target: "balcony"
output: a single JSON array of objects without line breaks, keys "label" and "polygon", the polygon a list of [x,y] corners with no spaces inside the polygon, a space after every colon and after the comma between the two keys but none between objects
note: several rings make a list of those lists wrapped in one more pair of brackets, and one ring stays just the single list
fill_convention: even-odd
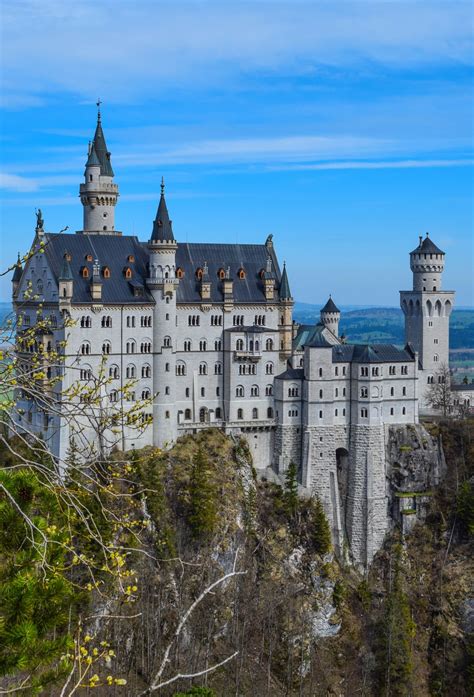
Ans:
[{"label": "balcony", "polygon": [[255,351],[255,350],[249,351],[251,350],[234,350],[234,360],[239,361],[248,361],[255,362],[259,361],[262,357],[262,352],[259,350]]}]

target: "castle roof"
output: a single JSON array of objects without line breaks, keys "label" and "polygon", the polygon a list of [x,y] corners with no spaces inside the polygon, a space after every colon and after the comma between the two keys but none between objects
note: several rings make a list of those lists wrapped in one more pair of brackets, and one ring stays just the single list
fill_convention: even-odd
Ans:
[{"label": "castle roof", "polygon": [[284,299],[286,300],[292,298],[286,269],[286,265],[284,262],[280,285],[279,293],[280,299]]},{"label": "castle roof", "polygon": [[68,252],[65,251],[63,255],[63,260],[62,264],[61,269],[58,276],[58,280],[62,281],[66,281],[73,280],[73,275],[69,259],[68,258]]},{"label": "castle roof", "polygon": [[288,380],[304,380],[304,369],[300,368],[298,369],[292,368],[288,368],[286,371],[278,375],[275,379]]},{"label": "castle roof", "polygon": [[321,313],[340,313],[340,310],[339,310],[330,296],[328,300],[324,306],[321,310]]},{"label": "castle roof", "polygon": [[174,237],[172,229],[172,223],[169,217],[164,192],[164,182],[162,178],[161,190],[161,194],[156,216],[154,221],[151,239],[153,241],[174,241]]},{"label": "castle roof", "polygon": [[338,338],[323,324],[320,322],[314,325],[299,325],[296,336],[293,341],[293,350],[297,351],[301,350],[306,346],[318,348],[327,348],[339,343]]},{"label": "castle roof", "polygon": [[16,264],[14,270],[12,278],[12,282],[19,282],[21,279],[21,275],[22,277],[23,270],[21,262],[20,256],[18,253],[18,259]]},{"label": "castle roof", "polygon": [[[102,277],[102,303],[112,303],[141,304],[154,302],[145,285],[147,271],[148,253],[135,236],[104,235],[96,234],[55,234],[45,233],[45,255],[56,279],[74,280],[72,302],[78,304],[91,302],[90,281],[93,275],[93,261],[87,261],[87,257],[100,260],[103,266],[107,266],[110,272],[110,278]],[[124,267],[131,267],[132,279],[125,278]],[[71,261],[64,260],[65,248],[71,257]],[[84,266],[89,270],[88,278],[83,277]]]},{"label": "castle roof", "polygon": [[[229,269],[231,278],[233,278],[233,297],[235,303],[266,303],[263,275],[267,267],[267,260],[270,254],[272,261],[272,267],[276,283],[275,302],[279,299],[278,289],[281,283],[281,275],[274,250],[270,250],[263,244],[179,243],[176,253],[176,267],[183,272],[177,291],[177,303],[201,303],[201,282],[196,275],[196,271],[207,263],[211,292],[210,301],[214,303],[223,302],[223,282],[220,278],[219,272]],[[244,272],[243,277],[238,273],[242,268]]]},{"label": "castle roof", "polygon": [[420,242],[417,248],[416,248],[410,253],[412,254],[425,253],[446,254],[435,245],[429,237],[427,232],[426,237],[422,240],[420,236]]},{"label": "castle roof", "polygon": [[111,164],[110,158],[111,154],[108,150],[106,144],[101,122],[101,117],[99,111],[96,129],[93,140],[93,145],[92,150],[95,150],[95,152],[101,167],[100,174],[103,176],[113,177],[114,173]]},{"label": "castle roof", "polygon": [[469,391],[473,391],[474,389],[474,384],[472,381],[471,383],[465,384],[466,383],[461,383],[451,384],[451,390],[454,391],[462,391],[460,392]]},{"label": "castle roof", "polygon": [[413,362],[415,358],[415,354],[408,345],[404,349],[400,349],[393,345],[389,344],[374,344],[370,345],[358,344],[342,344],[333,347],[333,362],[375,363],[398,362]]},{"label": "castle roof", "polygon": [[91,144],[89,155],[86,163],[86,167],[91,166],[100,166],[100,161],[97,154],[94,143]]}]

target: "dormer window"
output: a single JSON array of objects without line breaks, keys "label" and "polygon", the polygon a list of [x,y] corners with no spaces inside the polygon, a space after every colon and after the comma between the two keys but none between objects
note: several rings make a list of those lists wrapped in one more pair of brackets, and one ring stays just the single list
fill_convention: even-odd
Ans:
[{"label": "dormer window", "polygon": [[265,277],[265,269],[262,268],[259,273],[259,277],[262,279],[266,278]]},{"label": "dormer window", "polygon": [[244,280],[246,276],[246,274],[245,270],[241,267],[238,272],[238,276],[240,280]]},{"label": "dormer window", "polygon": [[203,276],[203,269],[199,267],[196,271],[196,278],[199,280],[201,280]]},{"label": "dormer window", "polygon": [[89,278],[89,272],[88,268],[84,266],[83,268],[82,266],[81,273],[82,277],[86,279]]},{"label": "dormer window", "polygon": [[222,268],[220,268],[218,272],[218,277],[220,280],[224,280],[226,276],[225,270]]},{"label": "dormer window", "polygon": [[93,258],[91,254],[87,254],[85,257],[85,261],[88,262],[92,262],[93,260]]},{"label": "dormer window", "polygon": [[135,262],[135,258],[134,255],[129,255],[127,259],[127,260],[129,263],[133,263]]},{"label": "dormer window", "polygon": [[125,267],[124,270],[124,275],[126,279],[131,279],[132,277],[132,271],[130,267]]},{"label": "dormer window", "polygon": [[184,270],[180,267],[179,266],[176,270],[176,276],[179,280],[180,279],[184,277]]},{"label": "dormer window", "polygon": [[110,278],[111,274],[110,270],[108,266],[104,266],[102,270],[103,276],[105,278]]}]

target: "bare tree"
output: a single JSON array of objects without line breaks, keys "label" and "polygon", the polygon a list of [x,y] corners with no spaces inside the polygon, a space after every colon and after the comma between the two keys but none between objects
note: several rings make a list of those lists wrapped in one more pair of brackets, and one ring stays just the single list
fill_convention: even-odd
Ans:
[{"label": "bare tree", "polygon": [[433,382],[428,387],[426,395],[426,399],[430,407],[441,412],[444,417],[452,413],[454,404],[453,395],[451,388],[451,372],[449,366],[443,362],[433,378]]}]

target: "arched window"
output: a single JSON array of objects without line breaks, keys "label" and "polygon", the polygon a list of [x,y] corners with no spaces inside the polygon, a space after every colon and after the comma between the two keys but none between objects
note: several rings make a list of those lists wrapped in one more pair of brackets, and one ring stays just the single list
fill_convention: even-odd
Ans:
[{"label": "arched window", "polygon": [[269,338],[266,341],[266,350],[268,351],[272,351],[273,349],[273,339]]},{"label": "arched window", "polygon": [[83,342],[81,346],[80,353],[83,355],[89,355],[91,351],[91,348],[89,342]]},{"label": "arched window", "polygon": [[322,399],[323,399],[323,390],[319,390],[319,398]]},{"label": "arched window", "polygon": [[404,406],[402,409],[402,415],[406,415],[406,409]]},{"label": "arched window", "polygon": [[92,321],[90,316],[82,316],[81,319],[80,324],[81,328],[91,328],[92,324]]},{"label": "arched window", "polygon": [[[291,397],[298,397],[299,395],[299,389],[297,386],[293,385],[288,388],[288,396]],[[322,397],[322,391],[320,391],[320,397]]]},{"label": "arched window", "polygon": [[112,390],[109,394],[109,399],[111,403],[116,403],[118,400],[118,393],[116,390]]},{"label": "arched window", "polygon": [[403,386],[402,391],[402,396],[406,396],[406,388],[407,387]]},{"label": "arched window", "polygon": [[85,257],[85,261],[90,262],[94,261],[93,260],[93,258],[91,254],[86,254]]},{"label": "arched window", "polygon": [[366,387],[362,387],[360,391],[360,397],[363,398],[367,398],[368,396],[368,388]]},{"label": "arched window", "polygon": [[104,266],[102,270],[103,276],[103,277],[107,279],[110,278],[111,274],[110,269],[108,266]]},{"label": "arched window", "polygon": [[177,361],[176,366],[176,375],[178,376],[182,376],[186,375],[186,364],[182,361]]},{"label": "arched window", "polygon": [[203,276],[203,269],[199,267],[196,271],[196,278],[199,280],[201,280]]},{"label": "arched window", "polygon": [[126,279],[131,279],[132,277],[132,271],[130,267],[125,267],[123,271],[124,275]]},{"label": "arched window", "polygon": [[258,419],[258,410],[257,408],[253,408],[252,411],[252,419]]},{"label": "arched window", "polygon": [[438,354],[435,354],[433,357],[433,361],[436,362],[440,361],[439,360],[439,358]]},{"label": "arched window", "polygon": [[92,372],[91,368],[87,366],[88,367],[83,367],[80,371],[80,380],[83,381],[88,381],[92,379]]},{"label": "arched window", "polygon": [[245,279],[246,275],[246,274],[245,270],[241,267],[238,272],[238,278],[241,280]]},{"label": "arched window", "polygon": [[214,350],[217,351],[221,351],[222,347],[221,340],[216,340],[214,346],[215,347]]},{"label": "arched window", "polygon": [[119,367],[116,365],[111,365],[109,368],[109,377],[113,379],[118,379],[119,377]]},{"label": "arched window", "polygon": [[126,378],[128,379],[132,379],[136,377],[136,368],[134,364],[128,364],[126,368]]},{"label": "arched window", "polygon": [[273,394],[273,386],[271,385],[267,385],[265,389],[265,392],[266,396],[272,396]]},{"label": "arched window", "polygon": [[221,267],[218,271],[218,277],[220,280],[224,280],[226,276],[226,273],[224,269],[222,268]]},{"label": "arched window", "polygon": [[142,378],[150,378],[151,376],[151,369],[150,365],[146,364],[142,366],[141,373]]},{"label": "arched window", "polygon": [[202,351],[206,351],[207,349],[207,344],[206,340],[200,340],[199,345],[199,350]]},{"label": "arched window", "polygon": [[184,270],[180,267],[179,266],[176,270],[176,276],[178,279],[182,279],[184,276]]},{"label": "arched window", "polygon": [[141,396],[142,400],[146,400],[150,399],[151,393],[149,389],[147,388],[143,390],[142,391]]},{"label": "arched window", "polygon": [[236,397],[244,397],[245,391],[243,386],[242,385],[238,385],[236,388]]},{"label": "arched window", "polygon": [[187,408],[189,409],[185,409],[184,416],[185,420],[191,420],[192,416],[191,415],[191,409]]},{"label": "arched window", "polygon": [[199,374],[202,375],[207,375],[208,373],[207,368],[207,364],[203,362],[199,364]]},{"label": "arched window", "polygon": [[163,343],[164,347],[171,347],[171,337],[167,336],[165,336],[163,340]]},{"label": "arched window", "polygon": [[203,407],[202,407],[199,412],[199,421],[202,423],[206,422],[207,420],[208,411],[207,408]]},{"label": "arched window", "polygon": [[259,395],[259,387],[256,385],[252,385],[251,388],[251,396],[254,397],[258,397]]},{"label": "arched window", "polygon": [[81,273],[82,277],[86,279],[89,278],[89,271],[87,267],[83,266],[81,270]]},{"label": "arched window", "polygon": [[243,409],[241,408],[240,407],[237,411],[237,418],[238,420],[242,420],[244,418],[243,413]]},{"label": "arched window", "polygon": [[274,411],[272,407],[268,407],[267,412],[267,418],[272,419],[274,416]]},{"label": "arched window", "polygon": [[130,263],[134,263],[135,262],[135,258],[134,255],[130,255],[127,257],[127,261]]},{"label": "arched window", "polygon": [[238,338],[236,342],[236,350],[239,351],[243,351],[244,349],[244,342],[242,338]]},{"label": "arched window", "polygon": [[390,396],[394,396],[394,389],[395,388],[391,387],[390,392]]},{"label": "arched window", "polygon": [[112,320],[111,316],[103,316],[101,322],[102,329],[103,328],[111,328],[112,326]]},{"label": "arched window", "polygon": [[192,345],[191,340],[188,339],[184,341],[184,351],[187,352],[191,351],[191,349]]},{"label": "arched window", "polygon": [[110,354],[111,350],[111,344],[109,341],[105,341],[102,345],[102,353],[105,354]]},{"label": "arched window", "polygon": [[129,354],[134,354],[136,351],[136,345],[135,341],[131,340],[128,340],[126,344],[126,353]]},{"label": "arched window", "polygon": [[273,375],[274,370],[274,366],[273,363],[269,362],[266,364],[265,371],[267,375]]},{"label": "arched window", "polygon": [[215,418],[220,420],[222,417],[222,411],[220,407],[217,407],[215,410]]},{"label": "arched window", "polygon": [[218,362],[215,365],[215,371],[214,371],[216,375],[221,375],[222,373],[222,363]]}]

